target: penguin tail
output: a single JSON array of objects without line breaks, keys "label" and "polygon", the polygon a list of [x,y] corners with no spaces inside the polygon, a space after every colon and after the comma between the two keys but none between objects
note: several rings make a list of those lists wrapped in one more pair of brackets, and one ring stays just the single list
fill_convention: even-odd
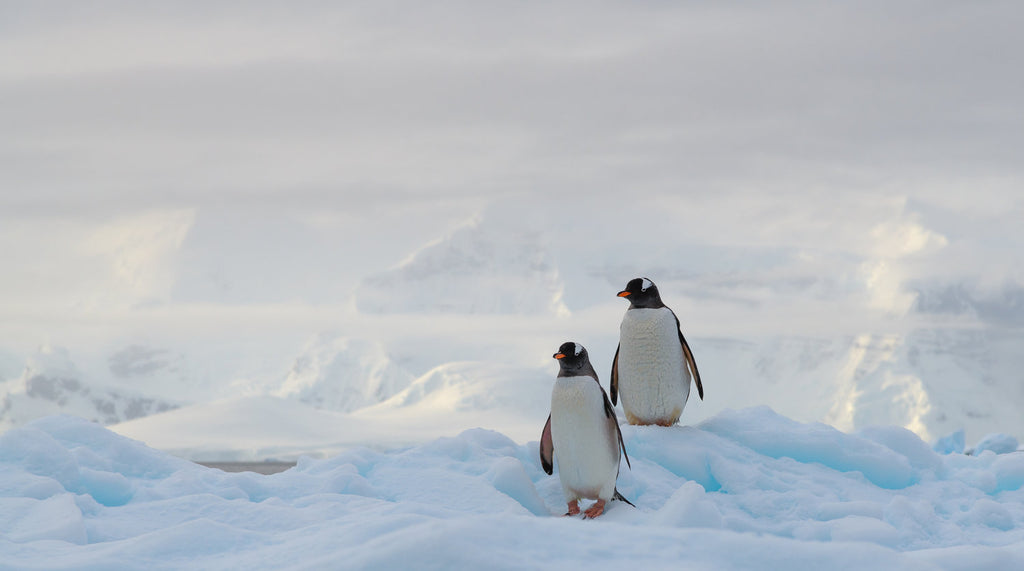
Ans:
[{"label": "penguin tail", "polygon": [[623,496],[622,496],[620,492],[616,489],[612,499],[622,501],[626,503],[635,508],[637,507],[631,502]]}]

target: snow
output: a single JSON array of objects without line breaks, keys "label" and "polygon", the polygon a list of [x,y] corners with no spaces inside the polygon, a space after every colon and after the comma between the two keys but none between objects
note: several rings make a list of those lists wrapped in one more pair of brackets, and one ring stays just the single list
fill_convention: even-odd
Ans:
[{"label": "snow", "polygon": [[[1024,361],[1016,289],[990,292],[964,284],[950,291],[940,279],[908,278],[894,295],[918,293],[919,303],[903,313],[871,309],[880,275],[867,279],[861,270],[873,264],[870,252],[830,242],[815,248],[789,244],[711,243],[694,229],[678,235],[678,221],[699,222],[700,213],[680,210],[667,203],[648,213],[647,239],[667,246],[655,249],[642,248],[632,237],[609,234],[621,214],[631,221],[632,205],[608,205],[599,198],[573,208],[585,225],[567,227],[556,213],[500,198],[461,220],[439,221],[437,229],[417,235],[396,213],[380,241],[367,221],[347,230],[330,218],[302,225],[293,212],[281,218],[200,211],[180,247],[185,263],[164,304],[140,304],[122,313],[97,313],[63,324],[48,319],[0,320],[0,432],[48,414],[66,413],[112,425],[167,411],[251,396],[295,400],[316,410],[355,413],[390,400],[430,372],[469,360],[488,363],[488,371],[512,366],[539,369],[559,344],[571,338],[587,347],[596,370],[606,383],[624,309],[615,293],[633,276],[649,275],[680,319],[707,387],[706,401],[688,406],[683,422],[698,422],[727,408],[767,405],[796,421],[823,421],[847,432],[877,424],[905,426],[929,442],[963,428],[969,444],[990,433],[1024,435],[1024,387],[1018,380]],[[292,271],[296,290],[261,289],[256,275],[268,267],[236,253],[289,233],[289,249],[300,250],[312,274],[273,264],[274,274]],[[905,220],[896,226],[930,223],[945,236],[956,218],[928,218],[882,203],[871,213]],[[218,227],[245,228],[251,242],[229,242],[231,256],[214,256],[223,235]],[[378,265],[335,263],[338,243],[360,243],[359,254]],[[487,374],[491,386],[475,392],[483,398],[522,378]],[[204,281],[218,276],[222,257],[230,257],[223,291]],[[518,438],[516,425],[491,426]],[[166,432],[192,432],[192,427],[165,425]]]},{"label": "snow", "polygon": [[11,569],[154,568],[552,568],[575,564],[601,568],[643,567],[713,569],[788,568],[1019,569],[1024,562],[1024,459],[1023,453],[938,454],[907,429],[885,425],[847,434],[825,424],[795,422],[765,407],[724,411],[695,426],[622,428],[633,469],[622,468],[617,487],[637,508],[614,501],[597,521],[558,517],[566,509],[557,475],[547,476],[540,467],[536,440],[520,443],[496,431],[476,428],[420,445],[387,451],[355,447],[325,459],[300,458],[296,467],[278,474],[227,473],[188,462],[70,415],[46,417],[0,435],[0,562]]},{"label": "snow", "polygon": [[[80,372],[72,360],[67,350],[59,347],[43,346],[27,358],[24,368],[18,377],[0,384],[0,393],[5,393],[0,403],[0,429],[19,425],[39,417],[57,413],[74,414],[109,423],[145,416],[174,408],[179,405],[175,402],[156,398],[129,387],[118,387],[84,383]],[[137,366],[145,366],[138,363],[128,364],[127,359],[111,362],[115,368],[130,369]]]},{"label": "snow", "polygon": [[1004,434],[989,434],[982,438],[976,445],[973,450],[973,454],[979,454],[986,450],[992,451],[998,454],[1001,454],[1018,450],[1019,445],[1018,441],[1015,437]]},{"label": "snow", "polygon": [[380,343],[327,333],[316,336],[296,359],[291,370],[274,396],[294,399],[311,404],[318,408],[347,412],[378,403],[392,396],[409,385],[413,379],[412,375],[394,363]]},{"label": "snow", "polygon": [[[0,68],[4,137],[0,149],[0,464],[0,567],[200,567],[431,566],[553,566],[583,556],[594,566],[687,561],[695,567],[1018,568],[1024,389],[1024,241],[1019,81],[985,53],[1021,53],[1020,8],[1004,4],[949,10],[820,8],[662,3],[583,10],[522,3],[504,18],[479,1],[444,8],[390,5],[233,13],[221,10],[88,9],[60,15],[38,2],[5,19],[0,44],[20,56]],[[680,320],[706,385],[706,400],[690,399],[679,428],[625,431],[639,464],[620,483],[640,512],[613,506],[600,522],[562,521],[557,487],[537,470],[535,445],[557,368],[550,355],[565,340],[579,340],[606,384],[625,308],[615,293],[636,276],[649,276]],[[300,460],[298,469],[270,477],[220,474],[185,460]]]},{"label": "snow", "polygon": [[379,449],[390,449],[422,443],[443,436],[454,436],[469,426],[497,427],[514,439],[524,441],[539,435],[536,417],[547,416],[554,373],[543,369],[495,365],[487,362],[466,361],[446,364],[430,370],[401,391],[385,401],[350,413],[312,408],[308,404],[291,399],[262,395],[241,396],[201,403],[111,426],[112,430],[178,456],[197,461],[261,461],[266,459],[293,460],[302,455],[322,458],[356,446],[372,446]]}]

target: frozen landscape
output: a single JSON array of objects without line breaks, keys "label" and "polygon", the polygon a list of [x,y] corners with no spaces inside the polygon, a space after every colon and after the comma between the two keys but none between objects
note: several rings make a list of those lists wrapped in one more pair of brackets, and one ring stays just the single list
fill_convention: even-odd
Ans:
[{"label": "frozen landscape", "polygon": [[911,432],[897,427],[875,427],[847,435],[821,423],[798,424],[763,407],[723,412],[693,427],[623,427],[633,469],[622,469],[617,487],[637,508],[615,501],[597,521],[559,516],[566,509],[558,479],[541,471],[536,441],[521,444],[496,431],[475,429],[389,454],[359,446],[322,461],[303,457],[295,468],[278,474],[228,473],[187,462],[74,417],[49,417],[0,435],[0,549],[6,569],[184,568],[557,568],[580,564],[600,568],[684,566],[697,569],[804,568],[853,569],[876,568],[924,570],[1019,569],[1024,560],[1024,453],[938,454]]},{"label": "frozen landscape", "polygon": [[[456,0],[444,3],[251,3],[245,11],[215,3],[0,3],[0,529],[0,569],[365,568],[553,568],[579,563],[595,568],[1024,569],[1024,350],[1024,81],[1024,9],[1011,3],[850,4],[590,3],[488,4]],[[625,304],[615,293],[640,275],[651,278],[680,319],[704,381],[705,400],[691,399],[678,426],[662,429],[622,426],[633,469],[622,469],[617,487],[637,508],[614,502],[598,521],[565,518],[558,477],[542,473],[536,449],[558,367],[550,355],[566,340],[584,344],[606,388]],[[296,462],[281,474],[225,473],[196,462]]]},{"label": "frozen landscape", "polygon": [[[906,427],[928,442],[964,429],[969,447],[990,433],[1024,434],[1024,381],[1022,290],[1006,281],[993,291],[967,275],[944,277],[947,250],[973,247],[971,235],[941,216],[931,221],[898,200],[880,205],[897,219],[863,251],[719,246],[673,238],[690,211],[664,212],[640,239],[624,237],[624,243],[580,236],[584,229],[561,229],[513,202],[498,200],[379,271],[371,271],[325,301],[218,302],[212,297],[191,301],[184,292],[213,287],[206,280],[220,263],[242,263],[232,256],[163,268],[174,280],[163,301],[120,309],[41,335],[50,342],[7,349],[7,379],[0,387],[0,427],[11,428],[48,414],[73,414],[182,457],[195,460],[293,460],[301,455],[324,457],[361,444],[383,449],[421,443],[477,426],[497,430],[521,443],[535,438],[546,414],[556,365],[549,357],[564,340],[585,344],[606,388],[625,303],[614,295],[632,276],[652,276],[681,321],[707,385],[706,401],[692,400],[682,420],[691,425],[725,410],[765,405],[795,421],[822,421],[846,432],[880,424]],[[205,241],[201,220],[185,226],[177,258],[189,259],[216,248],[219,243]],[[288,241],[265,233],[272,219],[253,219],[235,254]],[[316,262],[312,267],[328,276],[298,280],[298,284],[351,280],[352,264]],[[600,228],[626,209],[598,203],[579,208]],[[242,265],[231,287],[256,288],[261,268]],[[326,259],[334,242],[323,237],[294,247]],[[914,251],[894,257],[908,234],[921,236]],[[1002,230],[1010,241],[1022,233],[1015,225]],[[964,272],[987,271],[987,258]],[[645,249],[646,239],[667,245]]]}]

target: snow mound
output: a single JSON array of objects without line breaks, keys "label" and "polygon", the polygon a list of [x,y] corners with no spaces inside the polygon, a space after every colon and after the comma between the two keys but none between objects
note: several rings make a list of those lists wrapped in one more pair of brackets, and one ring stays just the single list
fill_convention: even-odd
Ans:
[{"label": "snow mound", "polygon": [[[763,408],[725,412],[695,427],[622,427],[633,469],[622,468],[617,488],[638,507],[612,501],[604,516],[594,521],[558,517],[566,509],[557,474],[548,477],[540,468],[536,440],[520,445],[500,433],[477,428],[389,454],[358,447],[321,461],[303,457],[293,469],[272,476],[222,472],[180,460],[75,417],[46,417],[0,437],[0,555],[6,565],[22,569],[46,560],[48,568],[176,567],[229,568],[323,567],[343,563],[354,568],[428,567],[551,568],[580,564],[602,568],[686,566],[711,569],[788,568],[868,569],[1019,569],[1024,560],[1024,454],[939,455],[905,429],[883,426],[848,435],[826,425],[798,423]],[[565,546],[615,546],[569,549]]]},{"label": "snow mound", "polygon": [[459,314],[568,315],[569,311],[562,299],[563,285],[542,233],[525,229],[497,218],[483,219],[478,217],[441,240],[429,244],[392,269],[363,279],[356,293],[356,304],[359,311],[372,314],[426,313]]},{"label": "snow mound", "polygon": [[1019,445],[1018,440],[1014,437],[1009,435],[996,433],[987,435],[980,440],[975,446],[972,453],[975,454],[980,454],[985,451],[990,451],[996,454],[1005,454],[1018,451]]},{"label": "snow mound", "polygon": [[311,340],[296,359],[290,372],[280,388],[274,394],[279,397],[296,399],[322,409],[347,412],[386,400],[408,386],[413,380],[412,375],[392,362],[383,345],[377,342],[324,333]]}]

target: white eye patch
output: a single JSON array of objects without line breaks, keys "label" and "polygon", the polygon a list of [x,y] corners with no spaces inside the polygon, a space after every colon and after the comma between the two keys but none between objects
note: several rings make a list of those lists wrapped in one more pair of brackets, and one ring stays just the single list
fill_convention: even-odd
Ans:
[{"label": "white eye patch", "polygon": [[574,343],[574,354],[575,356],[579,356],[583,350],[583,347],[577,343]]},{"label": "white eye patch", "polygon": [[648,290],[653,284],[651,281],[646,278],[642,278],[642,280],[641,291],[644,292]]}]

